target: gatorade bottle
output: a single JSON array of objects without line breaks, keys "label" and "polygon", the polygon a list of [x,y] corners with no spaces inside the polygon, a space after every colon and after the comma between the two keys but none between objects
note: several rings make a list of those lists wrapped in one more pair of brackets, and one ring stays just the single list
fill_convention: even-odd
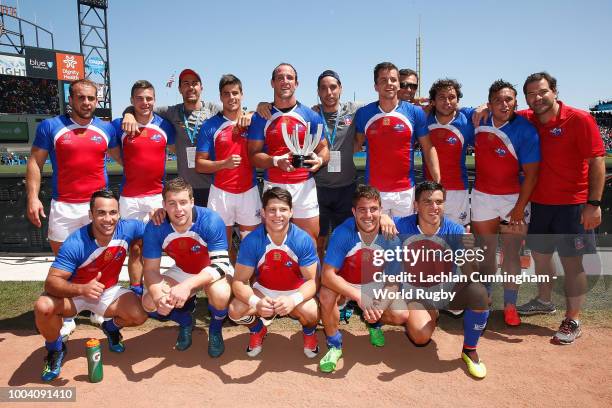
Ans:
[{"label": "gatorade bottle", "polygon": [[90,382],[95,383],[102,381],[103,377],[103,366],[101,354],[101,349],[99,340],[95,339],[91,339],[86,342],[87,353],[88,369],[88,377]]}]

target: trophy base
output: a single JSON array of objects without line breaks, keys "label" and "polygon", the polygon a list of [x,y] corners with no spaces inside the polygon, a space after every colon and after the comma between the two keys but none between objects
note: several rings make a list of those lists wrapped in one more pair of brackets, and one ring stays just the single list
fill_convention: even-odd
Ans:
[{"label": "trophy base", "polygon": [[304,162],[304,161],[309,159],[310,157],[309,156],[301,155],[293,155],[292,158],[292,166],[295,168],[311,168],[312,166],[313,165]]}]

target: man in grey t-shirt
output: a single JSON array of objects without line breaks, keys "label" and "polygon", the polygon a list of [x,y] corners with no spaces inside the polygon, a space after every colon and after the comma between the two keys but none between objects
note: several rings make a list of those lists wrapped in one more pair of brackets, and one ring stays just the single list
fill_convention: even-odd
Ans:
[{"label": "man in grey t-shirt", "polygon": [[[183,103],[156,108],[155,112],[164,118],[172,122],[176,131],[176,151],[178,174],[193,187],[195,204],[199,206],[206,206],[212,178],[211,175],[198,173],[195,168],[195,154],[197,143],[196,137],[202,124],[205,120],[221,111],[221,107],[210,102],[204,102],[200,100],[203,89],[201,79],[198,73],[191,69],[184,69],[179,76],[179,91],[183,98]],[[124,117],[123,126],[124,131],[129,132],[137,129],[137,125],[128,108]]]},{"label": "man in grey t-shirt", "polygon": [[318,110],[325,120],[324,134],[329,146],[330,154],[330,161],[314,174],[319,204],[320,218],[320,230],[317,242],[317,249],[321,260],[323,256],[326,240],[331,230],[353,215],[351,210],[352,206],[351,200],[356,187],[356,170],[353,160],[353,146],[355,134],[355,126],[353,122],[354,113],[360,106],[352,102],[340,102],[342,87],[339,76],[335,71],[325,70],[318,78],[318,93],[321,103]]}]

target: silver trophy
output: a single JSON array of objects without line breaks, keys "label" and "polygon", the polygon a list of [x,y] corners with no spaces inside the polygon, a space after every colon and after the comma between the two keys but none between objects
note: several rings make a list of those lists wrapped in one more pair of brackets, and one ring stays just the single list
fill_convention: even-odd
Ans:
[{"label": "silver trophy", "polygon": [[298,128],[297,123],[291,135],[288,134],[286,123],[282,123],[282,131],[284,142],[292,154],[292,165],[296,168],[307,168],[312,166],[303,162],[310,159],[313,152],[320,142],[323,128],[321,124],[317,124],[317,130],[315,135],[310,133],[310,122],[307,122],[306,132],[303,145],[304,146],[300,147]]}]

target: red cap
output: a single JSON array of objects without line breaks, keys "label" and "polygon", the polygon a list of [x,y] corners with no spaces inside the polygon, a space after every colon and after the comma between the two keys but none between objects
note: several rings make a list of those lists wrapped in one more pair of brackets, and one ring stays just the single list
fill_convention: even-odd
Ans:
[{"label": "red cap", "polygon": [[195,76],[201,84],[201,79],[198,73],[191,69],[187,68],[182,71],[181,72],[179,76],[179,85],[182,80],[184,76],[190,74]]}]

